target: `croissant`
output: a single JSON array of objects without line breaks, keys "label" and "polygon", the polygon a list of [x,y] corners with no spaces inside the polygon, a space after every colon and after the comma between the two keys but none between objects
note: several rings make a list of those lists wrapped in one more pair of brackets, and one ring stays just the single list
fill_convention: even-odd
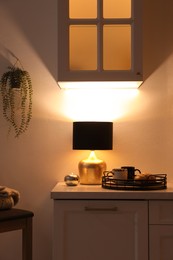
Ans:
[{"label": "croissant", "polygon": [[144,174],[139,174],[135,176],[135,180],[148,180],[155,181],[156,179],[157,178],[153,175],[148,173],[142,173]]}]

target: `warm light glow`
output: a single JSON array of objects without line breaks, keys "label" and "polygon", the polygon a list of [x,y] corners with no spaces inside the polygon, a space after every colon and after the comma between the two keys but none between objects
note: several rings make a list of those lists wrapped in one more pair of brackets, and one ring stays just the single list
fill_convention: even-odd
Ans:
[{"label": "warm light glow", "polygon": [[94,151],[91,151],[88,158],[84,160],[83,161],[83,162],[88,163],[93,163],[94,162],[95,163],[99,163],[103,161],[99,159],[96,157],[96,155]]},{"label": "warm light glow", "polygon": [[142,81],[114,81],[96,82],[89,82],[83,81],[85,82],[58,82],[59,87],[63,89],[99,89],[103,88],[103,89],[107,88],[106,89],[110,88],[113,89],[135,89],[139,88],[139,87],[142,83]]},{"label": "warm light glow", "polygon": [[112,89],[104,90],[106,89],[96,90],[74,90],[64,90],[64,100],[63,104],[64,110],[63,112],[65,116],[73,121],[113,121],[121,117],[128,112],[129,112],[132,107],[132,103],[138,94],[140,92],[136,89],[130,90],[125,89],[119,90]]},{"label": "warm light glow", "polygon": [[104,18],[130,18],[131,16],[131,0],[103,0],[103,14]]}]

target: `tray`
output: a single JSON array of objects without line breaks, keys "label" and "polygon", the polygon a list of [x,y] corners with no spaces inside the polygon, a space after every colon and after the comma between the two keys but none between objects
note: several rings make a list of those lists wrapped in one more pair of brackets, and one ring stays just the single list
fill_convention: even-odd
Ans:
[{"label": "tray", "polygon": [[157,190],[166,189],[167,187],[167,175],[165,174],[152,174],[152,178],[154,175],[154,179],[140,180],[131,180],[127,179],[127,180],[114,179],[113,177],[109,176],[108,175],[109,172],[104,172],[104,176],[102,178],[102,187],[107,189],[122,190]]}]

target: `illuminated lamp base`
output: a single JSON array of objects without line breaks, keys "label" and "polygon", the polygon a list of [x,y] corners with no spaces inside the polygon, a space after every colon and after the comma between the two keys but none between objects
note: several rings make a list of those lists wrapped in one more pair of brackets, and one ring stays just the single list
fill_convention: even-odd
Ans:
[{"label": "illuminated lamp base", "polygon": [[106,163],[103,161],[97,158],[93,150],[91,152],[88,158],[79,162],[79,168],[80,184],[91,185],[97,185],[102,183],[102,177],[103,173],[106,169]]}]

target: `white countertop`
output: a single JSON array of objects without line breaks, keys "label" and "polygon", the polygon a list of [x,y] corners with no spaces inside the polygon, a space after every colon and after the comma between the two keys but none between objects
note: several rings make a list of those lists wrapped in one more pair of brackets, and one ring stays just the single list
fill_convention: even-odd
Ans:
[{"label": "white countertop", "polygon": [[101,185],[80,185],[80,184],[76,186],[67,186],[64,182],[60,182],[52,189],[51,194],[51,198],[55,200],[72,199],[117,199],[122,200],[120,199],[132,200],[130,199],[139,200],[143,200],[147,199],[154,200],[160,199],[165,200],[173,200],[173,183],[168,183],[167,185],[167,189],[157,190],[149,190],[145,191],[139,190],[134,191],[128,190],[113,190],[102,188]]}]

